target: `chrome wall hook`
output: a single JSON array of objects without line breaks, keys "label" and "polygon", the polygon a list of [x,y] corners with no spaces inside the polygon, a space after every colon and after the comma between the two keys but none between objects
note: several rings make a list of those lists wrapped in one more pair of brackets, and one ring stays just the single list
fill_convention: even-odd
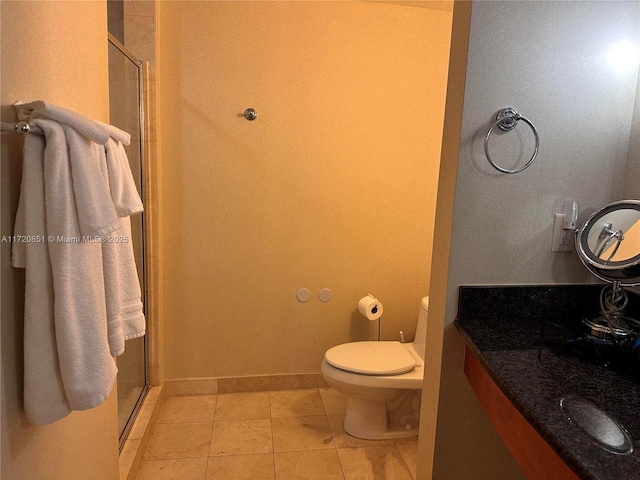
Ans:
[{"label": "chrome wall hook", "polygon": [[253,108],[248,108],[244,110],[243,114],[245,119],[252,121],[256,119],[258,115],[257,111]]}]

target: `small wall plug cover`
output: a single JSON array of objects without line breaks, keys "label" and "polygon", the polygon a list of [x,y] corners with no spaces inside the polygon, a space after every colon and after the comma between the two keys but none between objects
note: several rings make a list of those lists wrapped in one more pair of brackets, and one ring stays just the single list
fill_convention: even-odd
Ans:
[{"label": "small wall plug cover", "polygon": [[298,301],[303,303],[308,301],[310,298],[310,293],[309,289],[305,288],[302,288],[297,291],[296,297]]},{"label": "small wall plug cover", "polygon": [[331,290],[327,288],[322,288],[318,294],[318,298],[323,302],[327,302],[331,299],[332,295],[332,294]]}]

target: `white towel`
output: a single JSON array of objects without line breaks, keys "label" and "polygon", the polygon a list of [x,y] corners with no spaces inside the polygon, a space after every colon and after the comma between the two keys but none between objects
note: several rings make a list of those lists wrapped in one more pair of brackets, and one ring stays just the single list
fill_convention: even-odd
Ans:
[{"label": "white towel", "polygon": [[[17,209],[13,233],[16,238],[26,238],[26,229],[27,231],[26,218],[27,202],[29,198],[31,204],[29,210],[38,216],[44,217],[44,205],[33,201],[31,195],[26,195],[27,192],[34,188],[34,180],[30,179],[38,172],[31,173],[33,167],[27,168],[23,159],[23,168],[21,184],[21,192]],[[26,242],[14,242],[12,246],[12,258],[11,263],[14,268],[26,268]],[[37,147],[32,146],[35,142],[24,143],[23,151],[32,150]],[[39,233],[39,237],[43,237],[46,233],[46,228]],[[39,183],[43,183],[42,172],[39,173]],[[34,209],[42,209],[42,213],[40,216]],[[42,167],[41,162],[37,166],[41,171]],[[44,152],[44,142],[42,142],[42,152]],[[35,156],[30,152],[31,157]]]},{"label": "white towel", "polygon": [[[106,182],[104,175],[106,168],[104,157],[104,150],[99,146],[106,144],[110,138],[110,131],[105,124],[85,118],[77,113],[42,101],[35,101],[27,103],[15,102],[14,106],[19,120],[32,122],[36,119],[48,119],[53,120],[65,128],[72,166],[73,192],[76,200],[81,234],[87,236],[98,236],[107,234],[119,228],[118,217],[105,184],[97,187],[101,182]],[[88,155],[89,145],[95,151]],[[74,155],[73,151],[80,152]]]},{"label": "white towel", "polygon": [[41,102],[33,102],[19,111],[19,117],[43,129],[45,136],[29,135],[25,141],[22,187],[14,232],[45,240],[44,242],[14,243],[12,253],[13,267],[25,268],[25,359],[24,402],[27,418],[37,426],[61,419],[73,409],[82,410],[103,403],[112,389],[117,371],[112,355],[123,353],[125,340],[144,335],[145,328],[140,289],[134,258],[129,214],[142,211],[142,206],[122,144],[130,141],[130,135],[114,127],[87,119],[73,112]]},{"label": "white towel", "polygon": [[107,163],[109,187],[111,192],[111,197],[117,213],[119,217],[129,216],[143,211],[143,205],[135,184],[126,152],[124,146],[130,144],[130,135],[116,127],[98,122],[102,126],[108,131],[111,137],[105,145],[107,157]]},{"label": "white towel", "polygon": [[24,350],[24,406],[27,418],[32,424],[41,425],[51,423],[67,415],[71,410],[65,395],[58,359],[54,322],[52,273],[46,236],[43,159],[45,144],[43,137],[39,135],[27,135],[24,142],[22,183],[15,234],[46,240],[26,243],[13,243],[12,266],[25,269]]},{"label": "white towel", "polygon": [[105,129],[109,135],[110,138],[117,142],[119,142],[126,146],[130,145],[131,140],[131,136],[129,133],[122,130],[117,127],[98,121],[94,121],[99,125]]},{"label": "white towel", "polygon": [[115,127],[105,125],[112,136],[105,146],[106,152],[109,186],[113,202],[120,217],[120,229],[108,236],[102,245],[109,338],[109,343],[112,356],[118,356],[124,352],[124,341],[145,335],[146,325],[141,298],[140,284],[136,268],[131,232],[131,221],[129,215],[142,211],[143,206],[135,185],[127,156],[121,141],[129,142],[129,135]]},{"label": "white towel", "polygon": [[131,236],[131,222],[129,216],[120,219],[121,229],[108,236],[102,246],[102,252],[105,282],[105,293],[107,313],[108,338],[111,355],[115,357],[124,353],[126,340],[141,337],[146,333],[146,325],[141,298],[141,292],[139,280],[137,273]]},{"label": "white towel", "polygon": [[[74,193],[76,182],[71,179],[76,174],[75,166],[84,161],[98,168],[100,150],[91,142],[82,142],[77,131],[50,120],[36,119],[31,122],[42,128],[45,133],[46,143],[44,155],[44,177],[47,236],[56,239],[48,244],[52,270],[54,295],[55,335],[59,364],[65,394],[71,408],[75,410],[84,410],[99,405],[108,397],[115,381],[117,369],[108,346],[104,279],[100,241],[83,241],[79,222],[81,209]],[[92,187],[107,189],[103,178]],[[86,178],[89,182],[92,176],[87,174]]]},{"label": "white towel", "polygon": [[109,234],[119,228],[118,216],[110,194],[107,171],[106,156],[104,147],[93,142],[88,138],[80,134],[73,128],[67,125],[63,125],[69,156],[71,168],[71,178],[73,187],[71,193],[75,200],[79,225],[80,234],[86,236],[99,236]]},{"label": "white towel", "polygon": [[109,140],[109,133],[103,124],[97,122],[86,118],[79,114],[70,110],[47,103],[39,100],[27,103],[15,102],[13,105],[19,121],[29,121],[38,118],[47,118],[66,125],[70,126],[80,134],[99,144],[103,145]]}]

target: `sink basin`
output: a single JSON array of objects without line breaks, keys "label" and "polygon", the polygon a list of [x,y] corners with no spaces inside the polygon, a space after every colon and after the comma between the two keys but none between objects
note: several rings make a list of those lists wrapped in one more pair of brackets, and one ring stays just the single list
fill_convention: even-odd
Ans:
[{"label": "sink basin", "polygon": [[631,437],[624,427],[606,413],[590,403],[576,396],[569,395],[564,397],[560,401],[560,406],[570,422],[578,426],[590,436],[596,444],[606,450],[616,454],[630,454],[633,450],[633,443]]}]

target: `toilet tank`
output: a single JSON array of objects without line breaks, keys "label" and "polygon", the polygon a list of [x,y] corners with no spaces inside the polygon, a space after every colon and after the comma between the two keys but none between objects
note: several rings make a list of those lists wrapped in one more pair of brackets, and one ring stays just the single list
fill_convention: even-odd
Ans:
[{"label": "toilet tank", "polygon": [[429,297],[427,296],[421,299],[414,342],[414,348],[424,361],[424,355],[426,339],[427,321],[428,313]]}]

